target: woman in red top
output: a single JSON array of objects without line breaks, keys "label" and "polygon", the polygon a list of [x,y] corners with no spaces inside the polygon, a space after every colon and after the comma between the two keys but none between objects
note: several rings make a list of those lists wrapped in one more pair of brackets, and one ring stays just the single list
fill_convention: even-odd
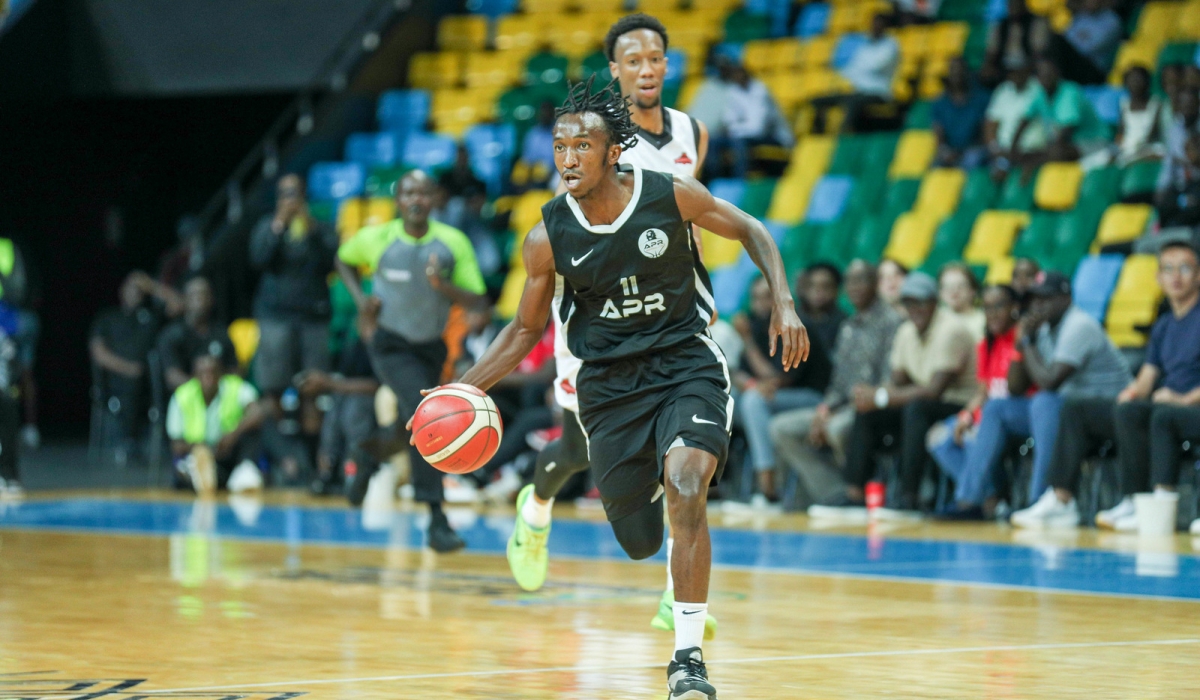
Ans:
[{"label": "woman in red top", "polygon": [[967,446],[972,442],[980,420],[983,405],[991,398],[1005,398],[1009,397],[1008,366],[1019,356],[1015,344],[1016,323],[1019,317],[1019,302],[1016,292],[1009,285],[995,285],[985,290],[983,298],[986,321],[986,335],[977,348],[977,374],[979,386],[975,395],[959,414],[930,429],[927,441],[930,452],[943,471],[956,481],[956,505],[943,516],[953,519],[981,519],[991,516],[995,506],[989,478],[982,484],[977,474],[968,474]]}]

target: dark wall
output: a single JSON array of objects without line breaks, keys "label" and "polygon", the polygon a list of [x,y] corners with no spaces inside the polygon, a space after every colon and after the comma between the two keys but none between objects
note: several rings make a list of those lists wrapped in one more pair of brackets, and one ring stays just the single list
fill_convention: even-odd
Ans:
[{"label": "dark wall", "polygon": [[[9,105],[0,111],[0,235],[14,237],[32,260],[43,283],[40,308],[43,325],[37,371],[41,392],[42,422],[49,427],[86,425],[90,376],[86,347],[89,324],[99,307],[115,304],[118,281],[131,269],[154,270],[163,252],[174,243],[176,222],[181,212],[198,210],[287,104],[290,95],[163,99],[79,99]],[[123,232],[119,240],[106,239],[106,230]]]}]

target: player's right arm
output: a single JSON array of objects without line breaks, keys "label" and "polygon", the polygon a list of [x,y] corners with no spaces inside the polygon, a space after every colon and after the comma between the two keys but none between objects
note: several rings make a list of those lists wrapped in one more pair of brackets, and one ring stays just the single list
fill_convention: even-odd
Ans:
[{"label": "player's right arm", "polygon": [[544,224],[539,222],[526,237],[523,248],[523,260],[527,275],[516,316],[497,336],[477,363],[459,380],[485,391],[513,370],[532,351],[544,334],[554,295],[556,273],[552,251]]}]

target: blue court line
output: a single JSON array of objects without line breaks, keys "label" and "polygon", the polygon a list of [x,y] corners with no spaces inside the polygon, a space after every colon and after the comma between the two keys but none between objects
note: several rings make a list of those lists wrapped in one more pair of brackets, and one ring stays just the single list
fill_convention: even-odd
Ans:
[{"label": "blue court line", "polygon": [[[1053,555],[1022,545],[969,542],[901,539],[868,540],[865,536],[805,532],[755,531],[712,528],[713,564],[727,568],[916,582],[962,584],[1033,590],[1200,601],[1200,556],[1160,554],[1139,559],[1135,554],[1081,549],[1059,549]],[[410,513],[388,513],[382,530],[364,529],[362,513],[349,509],[265,505],[252,525],[241,524],[228,505],[220,504],[204,530],[216,536],[242,540],[280,542],[293,545],[322,544],[380,548],[390,546],[417,548],[423,545],[422,518]],[[82,498],[29,502],[0,509],[0,529],[164,536],[194,531],[194,504]],[[550,539],[552,557],[627,561],[606,523],[556,520]],[[472,553],[503,554],[512,517],[481,517],[460,531]],[[651,560],[666,561],[662,551]]]}]

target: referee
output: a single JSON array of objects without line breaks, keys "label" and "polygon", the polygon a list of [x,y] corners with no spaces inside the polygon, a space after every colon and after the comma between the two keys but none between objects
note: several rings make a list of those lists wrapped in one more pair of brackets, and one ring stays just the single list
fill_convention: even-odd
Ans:
[{"label": "referee", "polygon": [[[365,336],[376,376],[394,392],[398,400],[399,416],[392,433],[365,442],[359,451],[372,464],[361,464],[351,494],[364,492],[367,481],[379,464],[407,444],[407,435],[399,435],[422,399],[421,389],[439,385],[447,351],[442,336],[452,304],[478,308],[486,305],[485,285],[468,237],[459,230],[429,218],[433,203],[435,182],[423,171],[411,171],[402,178],[397,189],[397,219],[388,223],[364,228],[339,247],[336,269],[355,299],[364,329],[373,333]],[[429,504],[431,515],[427,544],[437,552],[451,552],[466,546],[463,540],[454,532],[442,510],[443,492],[442,474],[427,463],[414,446],[409,448],[415,499]],[[374,274],[372,295],[364,294],[358,270],[361,266]]]}]

